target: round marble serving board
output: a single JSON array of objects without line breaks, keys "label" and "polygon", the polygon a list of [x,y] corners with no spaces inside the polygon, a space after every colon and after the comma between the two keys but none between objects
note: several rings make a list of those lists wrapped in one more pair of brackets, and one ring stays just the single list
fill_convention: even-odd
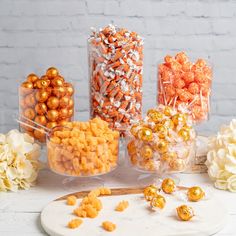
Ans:
[{"label": "round marble serving board", "polygon": [[[50,235],[55,236],[74,236],[83,235],[90,236],[113,235],[119,236],[124,235],[149,236],[153,235],[164,236],[188,236],[213,235],[222,229],[225,225],[227,221],[228,215],[226,210],[216,197],[212,196],[209,200],[205,200],[195,203],[186,202],[178,196],[165,195],[167,203],[163,211],[154,211],[149,208],[149,204],[144,200],[142,194],[133,194],[129,195],[122,195],[101,197],[103,208],[96,219],[84,218],[81,226],[76,229],[71,229],[67,228],[67,223],[72,219],[77,217],[72,213],[76,206],[68,206],[65,200],[56,200],[48,204],[43,210],[41,214],[41,223],[46,232]],[[177,219],[175,209],[181,204],[187,204],[193,207],[195,211],[195,216],[190,222],[184,222]],[[111,233],[104,230],[101,226],[102,222],[107,220],[115,223],[117,227],[116,230]],[[129,200],[129,207],[123,212],[116,212],[114,209],[117,204],[123,200]],[[78,200],[77,206],[81,200],[81,199]]]}]

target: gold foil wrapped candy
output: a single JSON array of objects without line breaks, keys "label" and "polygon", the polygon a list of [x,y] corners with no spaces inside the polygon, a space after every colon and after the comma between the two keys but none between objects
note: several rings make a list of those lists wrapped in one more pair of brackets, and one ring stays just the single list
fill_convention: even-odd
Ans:
[{"label": "gold foil wrapped candy", "polygon": [[166,205],[166,201],[164,197],[162,196],[157,194],[157,195],[153,197],[150,203],[150,206],[154,209],[163,209],[165,206]]},{"label": "gold foil wrapped candy", "polygon": [[147,187],[144,189],[144,196],[147,201],[151,201],[153,197],[157,196],[157,193],[158,189],[155,185],[151,185]]},{"label": "gold foil wrapped candy", "polygon": [[187,221],[191,220],[194,215],[194,211],[192,207],[186,205],[182,205],[176,208],[177,214],[179,219],[183,221]]},{"label": "gold foil wrapped candy", "polygon": [[197,186],[195,186],[190,188],[189,188],[187,192],[187,196],[189,201],[191,201],[196,202],[202,200],[205,196],[205,192],[202,190],[203,189]]},{"label": "gold foil wrapped candy", "polygon": [[163,180],[162,183],[161,187],[163,191],[164,192],[168,194],[169,194],[173,193],[176,189],[176,186],[174,180],[169,178],[167,178]]}]

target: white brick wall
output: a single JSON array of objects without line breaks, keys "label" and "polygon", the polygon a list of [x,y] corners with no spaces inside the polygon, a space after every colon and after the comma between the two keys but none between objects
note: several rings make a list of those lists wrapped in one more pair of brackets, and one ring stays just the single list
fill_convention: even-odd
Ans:
[{"label": "white brick wall", "polygon": [[156,95],[156,64],[165,54],[185,50],[190,56],[210,58],[214,66],[214,80],[212,102],[212,115],[210,121],[202,126],[201,129],[208,132],[214,132],[221,123],[228,121],[236,114],[236,81],[235,77],[236,69],[236,1],[222,0],[167,0],[163,1],[157,0],[0,0],[0,107],[1,111],[0,116],[1,130],[3,131],[16,126],[12,118],[18,107],[17,88],[20,82],[24,80],[27,74],[31,72],[42,74],[48,67],[53,65],[59,68],[62,74],[69,80],[75,82],[76,89],[77,119],[85,119],[88,115],[88,85],[86,40],[91,26],[102,27],[111,22],[136,31],[145,38],[144,98],[144,109],[155,105]]}]

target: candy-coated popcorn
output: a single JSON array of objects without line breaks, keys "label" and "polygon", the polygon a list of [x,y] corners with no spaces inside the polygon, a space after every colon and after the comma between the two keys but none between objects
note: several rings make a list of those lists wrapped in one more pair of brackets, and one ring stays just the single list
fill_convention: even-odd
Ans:
[{"label": "candy-coated popcorn", "polygon": [[76,204],[77,198],[76,196],[72,195],[70,196],[68,196],[67,199],[67,205],[71,205],[72,206]]},{"label": "candy-coated popcorn", "polygon": [[115,209],[116,211],[120,211],[121,212],[125,210],[129,205],[129,202],[124,200],[120,202],[119,202]]},{"label": "candy-coated popcorn", "polygon": [[113,223],[109,221],[105,221],[102,223],[102,227],[107,231],[111,232],[115,230],[116,229],[116,225]]},{"label": "candy-coated popcorn", "polygon": [[143,39],[135,32],[130,31],[124,28],[119,28],[113,25],[109,25],[106,27],[99,30],[93,29],[88,41],[89,55],[90,91],[90,97],[91,117],[95,117],[98,116],[109,123],[110,127],[120,131],[121,135],[131,123],[140,119],[142,111],[142,83],[143,61]]},{"label": "candy-coated popcorn", "polygon": [[[57,173],[74,176],[91,176],[109,172],[117,166],[119,147],[119,134],[117,131],[113,131],[108,127],[108,123],[99,118],[95,118],[87,122],[67,122],[66,127],[57,129],[56,128],[47,141],[48,155],[48,160],[50,168]],[[109,189],[100,189],[98,194],[109,194]]]},{"label": "candy-coated popcorn", "polygon": [[192,120],[190,116],[169,106],[159,105],[157,108],[148,110],[147,115],[144,119],[131,126],[126,135],[127,145],[127,152],[130,158],[131,164],[144,171],[171,171],[175,172],[184,171],[187,167],[194,155],[195,142],[196,134],[192,126]]},{"label": "candy-coated popcorn", "polygon": [[72,220],[68,222],[68,227],[72,229],[78,228],[83,222],[81,219],[72,219]]},{"label": "candy-coated popcorn", "polygon": [[199,59],[194,63],[190,62],[189,57],[183,52],[179,52],[181,53],[177,53],[175,57],[168,56],[164,58],[164,63],[158,65],[158,90],[157,103],[167,105],[184,111],[189,113],[192,117],[193,121],[200,122],[206,120],[210,111],[210,97],[211,93],[212,73],[212,68],[207,64],[205,60]]}]

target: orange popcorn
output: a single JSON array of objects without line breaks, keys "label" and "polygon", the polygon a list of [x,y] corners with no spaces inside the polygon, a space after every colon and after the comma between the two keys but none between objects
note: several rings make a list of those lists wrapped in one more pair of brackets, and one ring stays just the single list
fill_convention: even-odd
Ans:
[{"label": "orange popcorn", "polygon": [[128,201],[124,201],[124,200],[120,202],[119,203],[116,207],[115,210],[118,211],[122,212],[123,211],[129,206],[129,202]]},{"label": "orange popcorn", "polygon": [[77,197],[73,195],[69,196],[67,198],[67,205],[75,205],[77,200]]},{"label": "orange popcorn", "polygon": [[117,166],[119,147],[119,133],[110,129],[107,122],[99,118],[95,118],[87,122],[67,122],[65,126],[54,130],[47,143],[48,153],[48,160],[50,168],[54,171],[61,174],[73,176],[91,176],[110,172],[112,170]]},{"label": "orange popcorn", "polygon": [[157,66],[159,67],[158,76],[158,91],[157,102],[160,104],[171,106],[180,110],[186,109],[192,117],[193,121],[200,122],[206,120],[208,117],[210,106],[211,85],[212,81],[212,68],[207,64],[205,60],[199,59],[194,63],[190,62],[188,56],[183,52],[179,52],[181,53],[177,53],[175,57],[167,56],[164,59],[164,63]]},{"label": "orange popcorn", "polygon": [[102,223],[102,227],[107,231],[111,232],[115,230],[116,229],[116,225],[113,223],[109,221],[105,221]]},{"label": "orange popcorn", "polygon": [[68,227],[72,229],[78,228],[83,222],[81,219],[74,219],[68,222]]}]

